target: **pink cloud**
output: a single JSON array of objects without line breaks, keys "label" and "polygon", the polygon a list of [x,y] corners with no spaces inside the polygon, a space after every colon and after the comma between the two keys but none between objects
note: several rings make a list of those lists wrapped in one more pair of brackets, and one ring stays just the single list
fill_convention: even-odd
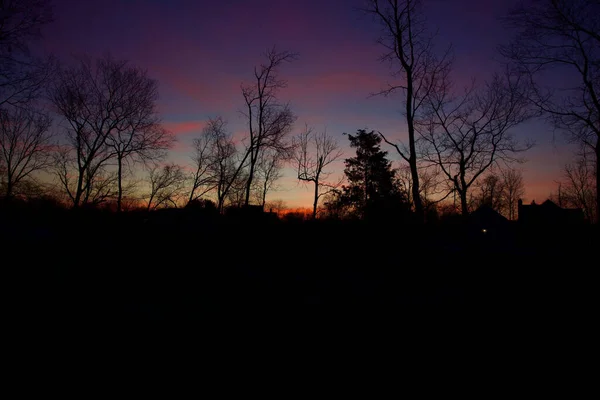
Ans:
[{"label": "pink cloud", "polygon": [[200,133],[206,125],[206,121],[185,121],[181,122],[173,122],[163,123],[164,128],[168,130],[177,136],[177,135],[181,135],[191,133]]}]

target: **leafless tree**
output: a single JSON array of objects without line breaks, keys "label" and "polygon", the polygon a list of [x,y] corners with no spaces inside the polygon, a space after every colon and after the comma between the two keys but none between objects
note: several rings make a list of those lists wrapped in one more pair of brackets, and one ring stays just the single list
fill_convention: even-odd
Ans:
[{"label": "leafless tree", "polygon": [[248,206],[256,167],[263,149],[267,149],[284,154],[284,158],[288,157],[292,149],[288,139],[289,134],[296,119],[288,104],[281,104],[277,97],[278,92],[287,86],[287,82],[279,78],[278,71],[283,64],[297,59],[297,54],[287,51],[279,51],[274,47],[265,53],[266,62],[254,68],[254,83],[242,84],[241,88],[245,103],[244,115],[247,120],[249,133],[246,152],[240,167],[247,164],[248,168],[245,199],[244,204]]},{"label": "leafless tree", "polygon": [[505,190],[501,176],[492,170],[486,175],[481,177],[475,185],[479,188],[479,195],[477,196],[476,203],[479,206],[488,206],[499,213],[504,214],[505,208],[505,198],[504,194]]},{"label": "leafless tree", "polygon": [[97,169],[93,176],[89,178],[90,184],[86,186],[86,191],[84,197],[86,200],[84,204],[88,205],[97,206],[109,200],[112,200],[116,197],[118,189],[118,181],[119,179],[117,173],[113,171],[107,171],[103,165],[101,168]]},{"label": "leafless tree", "polygon": [[247,171],[243,170],[242,173],[238,173],[237,175],[232,175],[233,179],[229,182],[228,186],[228,190],[223,201],[223,206],[234,207],[242,208],[245,204],[246,189],[246,185],[248,180]]},{"label": "leafless tree", "polygon": [[[531,97],[532,101],[548,116],[554,126],[566,132],[572,140],[588,148],[597,160],[600,153],[600,17],[600,2],[596,0],[532,0],[517,7],[508,14],[506,20],[509,25],[517,30],[517,34],[510,44],[501,48],[501,53],[516,64],[534,83],[536,89]],[[560,79],[548,80],[548,74],[551,70],[560,73]],[[596,193],[596,209],[600,209],[600,196]],[[600,183],[596,181],[596,191],[600,187]],[[597,180],[600,175],[597,170],[595,174]]]},{"label": "leafless tree", "polygon": [[424,210],[420,194],[417,136],[415,128],[415,121],[424,103],[435,88],[437,80],[437,75],[442,74],[448,68],[450,52],[446,52],[439,58],[434,51],[433,38],[426,30],[424,14],[422,8],[422,0],[368,0],[368,5],[365,11],[373,15],[382,28],[382,35],[378,42],[386,49],[381,59],[389,61],[393,71],[393,76],[398,79],[398,83],[388,84],[388,88],[378,93],[387,96],[401,91],[404,105],[404,114],[406,121],[408,133],[408,147],[390,142],[384,135],[380,133],[385,142],[394,147],[398,153],[408,164],[410,168],[412,182],[411,186],[415,212],[420,219],[424,220]]},{"label": "leafless tree", "polygon": [[[53,154],[53,162],[52,169],[58,181],[58,185],[57,186],[61,188],[63,193],[71,204],[74,204],[75,200],[76,181],[70,172],[74,166],[75,162],[76,162],[70,148],[66,146],[59,146]],[[55,188],[57,192],[59,190]]]},{"label": "leafless tree", "polygon": [[427,100],[428,117],[419,122],[418,129],[423,142],[424,160],[440,168],[455,192],[460,196],[461,210],[463,215],[469,214],[469,189],[487,169],[501,161],[507,163],[523,161],[518,155],[532,147],[532,143],[521,144],[511,133],[512,128],[532,117],[526,94],[527,85],[524,85],[520,76],[513,76],[507,72],[505,76],[496,73],[492,80],[480,89],[472,87],[459,96],[453,94],[452,86],[448,75]]},{"label": "leafless tree", "polygon": [[41,38],[41,28],[53,20],[51,2],[44,0],[2,0],[0,4],[0,106],[12,105],[17,106],[29,103],[36,98],[54,72],[52,59],[42,60],[37,59],[30,54],[29,45],[33,39]]},{"label": "leafless tree", "polygon": [[259,201],[264,210],[266,202],[267,193],[272,190],[277,190],[276,183],[283,175],[283,167],[287,161],[286,157],[288,152],[284,153],[271,150],[272,149],[267,149],[262,152],[256,167],[257,176],[257,180],[260,186],[257,191],[259,195]]},{"label": "leafless tree", "polygon": [[11,198],[19,185],[32,178],[35,173],[47,169],[51,164],[52,139],[53,135],[50,130],[51,118],[45,113],[30,109],[10,107],[10,108],[0,109],[0,167],[3,179],[3,191],[6,198]]},{"label": "leafless tree", "polygon": [[[115,198],[117,191],[117,175],[108,171],[104,165],[91,164],[89,168],[83,171],[83,180],[85,183],[80,194],[80,206],[87,205],[97,205],[110,198]],[[78,181],[78,176],[71,173],[76,167],[77,162],[74,154],[71,148],[67,146],[59,146],[53,154],[53,164],[52,168],[56,177],[58,178],[59,186],[66,195],[69,202],[73,205],[76,197]]]},{"label": "leafless tree", "polygon": [[[66,144],[74,154],[70,158],[73,162],[62,165],[66,167],[73,163],[73,171],[69,170],[65,173],[76,176],[74,184],[69,195],[75,208],[89,200],[85,194],[95,175],[110,159],[116,159],[120,167],[124,161],[133,155],[154,158],[154,155],[170,145],[171,139],[167,133],[157,126],[149,110],[153,107],[155,93],[154,84],[139,70],[128,65],[127,61],[114,59],[109,55],[92,62],[88,57],[79,58],[77,66],[63,68],[59,71],[58,78],[50,91],[50,98],[57,112],[67,124]],[[122,178],[122,168],[118,168],[118,180]],[[119,190],[118,196],[122,196],[122,190]]]},{"label": "leafless tree", "polygon": [[158,98],[158,85],[156,81],[148,77],[146,71],[133,66],[129,66],[127,62],[107,59],[109,65],[113,63],[110,67],[110,85],[116,88],[120,91],[113,94],[118,97],[118,107],[110,117],[116,122],[114,128],[110,130],[106,143],[116,160],[117,166],[118,189],[117,202],[117,212],[121,212],[121,205],[123,194],[123,170],[126,164],[140,162],[156,162],[165,158],[167,150],[175,143],[175,136],[160,125],[160,120],[156,107],[156,102]]},{"label": "leafless tree", "polygon": [[295,152],[294,156],[296,163],[297,178],[301,181],[306,183],[311,182],[314,184],[314,189],[312,219],[316,219],[319,199],[333,190],[338,189],[342,183],[342,179],[335,182],[329,182],[328,179],[333,172],[327,169],[330,165],[341,158],[343,154],[336,139],[329,135],[325,130],[321,132],[315,132],[306,124],[304,131],[299,134],[295,139]]},{"label": "leafless tree", "polygon": [[[431,168],[419,168],[419,181],[421,202],[425,211],[431,210],[439,203],[443,201],[451,195],[451,188],[448,190],[446,181],[440,178],[441,174],[439,170],[436,166],[432,166]],[[398,181],[398,185],[405,194],[411,209],[414,208],[411,171],[409,166],[405,164],[396,169],[396,178]]]},{"label": "leafless tree", "polygon": [[148,195],[148,199],[147,210],[153,210],[161,207],[176,206],[185,189],[186,175],[182,167],[175,164],[171,163],[161,167],[156,165],[152,166],[149,171],[148,181],[150,185],[150,191]]},{"label": "leafless tree", "polygon": [[565,165],[564,170],[564,176],[565,182],[561,186],[561,195],[563,202],[570,207],[582,209],[587,220],[592,222],[596,220],[597,216],[596,201],[595,197],[597,192],[595,185],[596,180],[594,160],[590,160],[584,152],[574,163]]},{"label": "leafless tree", "polygon": [[506,208],[506,215],[509,220],[516,220],[518,216],[517,214],[518,206],[518,200],[524,197],[525,191],[522,172],[520,170],[512,168],[505,168],[500,170],[502,181],[504,201]]},{"label": "leafless tree", "polygon": [[200,137],[193,139],[193,146],[194,152],[192,158],[193,163],[192,186],[188,199],[188,203],[200,198],[216,188],[219,184],[219,180],[220,166],[218,165],[223,154],[222,147],[227,135],[226,130],[226,122],[222,117],[210,118]]},{"label": "leafless tree", "polygon": [[[209,187],[212,185],[216,193],[217,203],[217,208],[221,214],[224,209],[226,199],[231,187],[237,187],[238,179],[244,163],[236,163],[237,149],[230,135],[226,129],[226,124],[224,120],[220,118],[215,119],[210,121],[208,127],[203,131],[204,137],[200,143],[200,147],[202,149],[202,159],[198,158],[199,152],[196,153],[197,166],[203,164],[196,176],[199,177],[197,182],[204,182],[205,187]],[[205,172],[202,171],[206,168]]]},{"label": "leafless tree", "polygon": [[272,200],[265,203],[265,209],[269,209],[269,212],[273,212],[279,215],[284,211],[288,209],[288,207],[285,202],[284,200],[278,199],[274,199],[276,200]]},{"label": "leafless tree", "polygon": [[456,205],[454,201],[442,201],[436,205],[436,211],[440,218],[453,218],[460,215],[460,211]]}]

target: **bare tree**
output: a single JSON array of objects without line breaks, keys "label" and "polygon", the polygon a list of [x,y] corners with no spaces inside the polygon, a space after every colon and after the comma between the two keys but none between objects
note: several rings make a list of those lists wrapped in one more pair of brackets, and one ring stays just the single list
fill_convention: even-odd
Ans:
[{"label": "bare tree", "polygon": [[101,168],[97,169],[93,176],[89,178],[90,184],[86,186],[85,198],[86,200],[84,204],[93,206],[97,206],[109,200],[112,200],[116,197],[118,189],[118,181],[119,179],[117,173],[113,171],[107,171],[103,165]]},{"label": "bare tree", "polygon": [[266,201],[267,193],[272,190],[276,189],[276,183],[283,175],[283,167],[288,160],[286,159],[287,153],[283,153],[267,149],[262,152],[256,167],[258,182],[260,185],[258,192],[259,196],[259,201],[264,211]]},{"label": "bare tree", "polygon": [[265,203],[265,208],[269,210],[269,212],[273,212],[277,214],[278,216],[284,211],[288,209],[288,207],[283,199],[276,199],[272,200]]},{"label": "bare tree", "polygon": [[160,207],[177,206],[179,200],[185,188],[186,174],[181,166],[172,163],[160,167],[155,165],[149,169],[149,173],[148,180],[150,184],[150,191],[148,195],[148,199],[147,210],[149,211]]},{"label": "bare tree", "polygon": [[288,104],[281,104],[277,97],[278,91],[286,87],[288,82],[279,78],[278,71],[283,64],[297,59],[297,54],[287,51],[279,51],[274,47],[265,53],[266,63],[254,68],[254,82],[249,84],[242,84],[241,88],[246,107],[244,113],[248,123],[248,130],[249,134],[246,153],[240,165],[240,169],[248,161],[248,169],[245,199],[244,204],[249,205],[252,183],[255,176],[255,169],[263,149],[269,149],[276,152],[286,154],[284,158],[290,156],[291,146],[287,138],[296,119]]},{"label": "bare tree", "polygon": [[[80,206],[87,205],[97,205],[110,198],[115,198],[117,191],[117,179],[116,174],[107,171],[104,165],[99,165],[92,164],[89,169],[83,171],[84,190],[80,194]],[[70,147],[66,146],[59,146],[53,154],[53,164],[52,168],[56,177],[58,178],[58,185],[66,196],[69,202],[73,205],[75,201],[79,179],[77,175],[73,176],[72,171],[76,169],[77,162],[76,157]]]},{"label": "bare tree", "polygon": [[[227,196],[232,186],[236,186],[236,179],[240,176],[240,172],[243,166],[242,162],[236,164],[237,149],[230,135],[226,129],[226,123],[221,117],[210,121],[208,126],[203,132],[204,138],[200,141],[196,143],[196,162],[195,185],[201,183],[200,187],[204,187],[207,194],[209,188],[216,191],[217,204],[217,208],[220,213],[223,212]],[[198,148],[202,154],[200,155]]]},{"label": "bare tree", "polygon": [[342,184],[342,180],[331,182],[327,181],[333,172],[326,170],[330,165],[341,158],[343,154],[336,139],[329,135],[325,130],[321,132],[315,132],[306,124],[305,130],[298,135],[295,139],[295,145],[296,149],[295,154],[297,177],[300,181],[307,183],[312,181],[314,188],[312,218],[316,219],[319,199],[330,192],[339,188]]},{"label": "bare tree", "polygon": [[222,117],[210,118],[207,125],[203,130],[200,137],[194,139],[193,142],[194,153],[192,157],[194,171],[192,174],[192,188],[189,195],[188,202],[189,203],[203,196],[216,188],[219,184],[218,180],[220,159],[223,155],[222,149],[223,143],[227,138],[226,127],[226,122]]},{"label": "bare tree", "polygon": [[532,117],[527,98],[521,78],[512,76],[508,72],[506,76],[496,74],[491,81],[479,90],[474,87],[467,90],[463,95],[457,96],[452,93],[452,86],[447,76],[444,81],[428,99],[429,116],[418,124],[419,133],[425,144],[423,148],[425,161],[437,166],[460,197],[462,215],[467,215],[469,211],[469,189],[487,169],[501,161],[507,163],[521,161],[519,154],[531,148],[533,144],[529,143],[521,144],[511,133],[512,128]]},{"label": "bare tree", "polygon": [[432,35],[428,34],[426,29],[421,0],[368,0],[368,5],[365,11],[373,15],[382,28],[383,32],[379,42],[385,49],[382,59],[390,62],[393,70],[393,74],[400,82],[393,84],[389,84],[387,88],[379,93],[387,96],[401,91],[404,105],[404,114],[406,121],[408,133],[408,147],[390,142],[384,135],[379,132],[385,142],[394,147],[398,153],[408,164],[410,168],[412,181],[411,188],[415,211],[420,220],[424,221],[424,210],[420,194],[420,187],[418,167],[417,138],[415,127],[415,121],[421,108],[435,86],[438,74],[443,74],[449,63],[449,51],[440,58],[434,52]]},{"label": "bare tree", "polygon": [[562,202],[573,208],[581,208],[587,220],[591,222],[595,221],[597,217],[596,201],[595,197],[597,192],[595,185],[595,167],[592,160],[589,160],[585,153],[577,158],[574,163],[565,165],[564,170],[564,176],[565,182],[561,185],[562,189],[560,194],[562,198]]},{"label": "bare tree", "polygon": [[[87,57],[79,58],[77,66],[64,68],[59,73],[57,81],[50,91],[50,98],[57,112],[67,124],[67,145],[75,155],[70,158],[74,163],[63,163],[65,167],[72,164],[74,171],[65,171],[76,176],[75,183],[69,194],[75,208],[89,200],[86,194],[95,174],[111,159],[116,158],[118,164],[122,166],[122,162],[133,155],[148,157],[152,154],[169,146],[171,142],[168,134],[157,126],[151,117],[151,125],[146,125],[149,110],[154,101],[154,84],[141,71],[129,66],[127,61],[116,60],[108,55],[93,62]],[[119,181],[122,175],[118,172]],[[123,195],[120,189],[118,196]]]},{"label": "bare tree", "polygon": [[123,181],[125,164],[140,162],[160,161],[166,157],[166,150],[172,147],[175,141],[175,137],[167,130],[157,124],[137,127],[132,126],[128,129],[117,128],[114,134],[109,137],[107,143],[116,159],[117,165],[117,183],[118,187],[116,209],[117,213],[122,210],[122,199],[124,194]]},{"label": "bare tree", "polygon": [[[507,23],[519,32],[509,45],[501,48],[501,53],[516,64],[534,83],[536,89],[531,97],[532,101],[548,116],[554,126],[566,132],[572,140],[588,148],[598,161],[600,151],[600,17],[600,2],[596,0],[534,0],[522,4],[510,12],[506,19]],[[551,70],[560,73],[560,79],[549,81],[546,74]],[[596,209],[600,209],[600,196],[596,193]],[[597,191],[600,186],[598,179],[595,185]],[[600,175],[597,170],[595,174],[597,180]]]},{"label": "bare tree", "polygon": [[2,0],[0,4],[0,106],[12,105],[17,106],[29,103],[38,96],[53,72],[53,63],[51,59],[43,61],[36,59],[30,54],[29,45],[32,40],[41,37],[41,28],[53,20],[52,9],[50,2],[45,0]]},{"label": "bare tree", "polygon": [[123,195],[123,169],[125,163],[160,161],[166,156],[166,152],[175,143],[175,137],[160,125],[160,120],[156,107],[156,102],[158,98],[158,85],[156,81],[148,77],[146,71],[136,67],[129,66],[123,61],[113,66],[110,78],[121,93],[117,93],[120,110],[116,110],[111,117],[115,119],[116,124],[107,137],[106,143],[117,162],[118,191],[117,198],[117,212],[121,212],[121,203]]},{"label": "bare tree", "polygon": [[243,170],[243,172],[236,175],[230,175],[234,178],[228,183],[228,189],[223,200],[223,206],[227,205],[229,207],[243,207],[245,204],[246,189],[246,185],[248,180],[247,171]]},{"label": "bare tree", "polygon": [[[76,162],[70,148],[66,146],[58,146],[56,150],[53,154],[53,162],[52,169],[58,181],[58,186],[71,204],[75,204],[76,181],[70,172],[74,166]],[[56,192],[60,189],[55,188]]]},{"label": "bare tree", "polygon": [[0,109],[0,162],[3,178],[3,191],[6,198],[11,198],[18,185],[32,178],[34,173],[44,170],[51,165],[51,153],[52,149],[51,142],[53,136],[50,130],[51,118],[46,114],[30,109],[16,108]]},{"label": "bare tree", "polygon": [[492,170],[484,176],[476,184],[480,192],[476,202],[477,206],[488,206],[499,213],[503,214],[505,209],[505,198],[504,194],[505,190],[501,176],[494,171]]},{"label": "bare tree", "polygon": [[507,169],[501,169],[502,183],[504,190],[504,202],[506,206],[506,215],[509,220],[516,220],[518,216],[517,214],[518,206],[518,200],[524,196],[525,192],[522,173],[519,169],[509,168]]},{"label": "bare tree", "polygon": [[[433,168],[420,168],[419,173],[419,182],[421,202],[425,211],[431,210],[439,203],[443,201],[452,194],[451,188],[448,190],[446,181],[440,178],[441,174],[438,168],[434,164]],[[398,181],[398,185],[406,196],[409,206],[414,209],[411,171],[409,166],[405,164],[396,169],[396,178]]]}]

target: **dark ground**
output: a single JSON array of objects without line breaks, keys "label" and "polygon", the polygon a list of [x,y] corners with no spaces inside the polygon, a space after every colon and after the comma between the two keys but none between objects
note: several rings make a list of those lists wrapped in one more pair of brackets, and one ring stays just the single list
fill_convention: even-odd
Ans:
[{"label": "dark ground", "polygon": [[15,292],[9,306],[24,318],[52,325],[76,321],[109,324],[182,324],[188,326],[207,326],[255,321],[303,321],[318,324],[330,324],[337,320],[396,325],[416,321],[462,321],[474,324],[481,322],[507,327],[531,326],[538,322],[568,324],[589,321],[596,290],[594,277],[597,266],[598,231],[596,226],[530,228],[512,225],[503,230],[488,228],[485,234],[477,227],[453,224],[416,227],[406,224],[378,224],[328,222],[306,223],[250,219],[224,220],[176,211],[153,216],[127,215],[120,217],[106,213],[60,213],[25,217],[18,214],[4,215],[2,233],[5,273],[17,276],[7,281]]},{"label": "dark ground", "polygon": [[[25,388],[49,389],[39,379],[75,389],[75,375],[101,379],[81,390],[95,390],[114,380],[115,370],[126,381],[147,367],[163,375],[165,370],[183,369],[193,383],[200,377],[224,390],[234,387],[249,391],[238,379],[246,377],[263,390],[279,381],[286,392],[301,390],[314,376],[352,391],[371,372],[379,379],[395,384],[418,376],[425,388],[450,393],[449,381],[458,390],[482,393],[574,394],[593,382],[588,364],[596,340],[598,227],[521,227],[514,224],[501,231],[490,227],[484,235],[479,227],[449,224],[414,227],[409,224],[307,223],[209,218],[179,211],[155,214],[152,218],[136,214],[80,213],[62,212],[44,213],[2,213],[0,233],[5,311],[2,318],[5,349],[16,354],[7,364]],[[141,386],[154,388],[161,376]]]}]

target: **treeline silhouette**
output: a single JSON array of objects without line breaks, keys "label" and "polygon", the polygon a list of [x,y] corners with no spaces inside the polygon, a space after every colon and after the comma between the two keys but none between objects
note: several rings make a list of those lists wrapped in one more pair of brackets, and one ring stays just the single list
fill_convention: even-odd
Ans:
[{"label": "treeline silhouette", "polygon": [[421,224],[411,220],[281,219],[270,213],[237,210],[223,215],[210,206],[120,213],[94,209],[69,209],[41,202],[37,204],[3,204],[0,214],[2,223],[1,239],[7,267],[19,276],[21,303],[14,307],[29,318],[35,317],[51,323],[79,321],[117,323],[170,323],[202,324],[236,318],[321,315],[332,313],[340,318],[399,313],[408,316],[435,315],[441,318],[458,317],[487,317],[536,318],[567,306],[575,314],[588,310],[587,297],[593,294],[590,259],[594,260],[598,236],[597,226],[588,224],[564,226],[527,226],[514,221],[505,226],[482,225],[480,220],[446,220]]}]

